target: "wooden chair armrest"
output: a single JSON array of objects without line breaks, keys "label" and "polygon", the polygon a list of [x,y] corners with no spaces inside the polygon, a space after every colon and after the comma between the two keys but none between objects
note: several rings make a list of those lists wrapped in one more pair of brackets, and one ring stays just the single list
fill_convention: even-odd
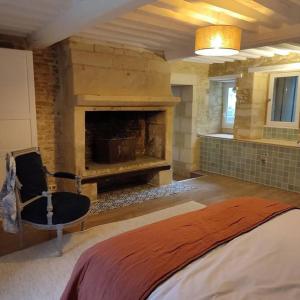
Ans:
[{"label": "wooden chair armrest", "polygon": [[78,193],[80,194],[81,192],[81,177],[75,174],[67,172],[57,172],[53,173],[49,172],[46,166],[44,166],[44,170],[47,175],[52,176],[56,178],[60,178],[74,180],[75,182],[76,188]]}]

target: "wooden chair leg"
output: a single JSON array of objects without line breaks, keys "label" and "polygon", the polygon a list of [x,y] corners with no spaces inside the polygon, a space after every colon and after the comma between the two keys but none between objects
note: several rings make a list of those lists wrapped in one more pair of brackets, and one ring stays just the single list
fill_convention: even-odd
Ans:
[{"label": "wooden chair leg", "polygon": [[57,244],[58,256],[62,256],[63,253],[62,248],[62,243],[63,231],[63,227],[61,226],[57,226]]},{"label": "wooden chair leg", "polygon": [[85,226],[85,222],[83,222],[85,221],[81,222],[80,230],[83,231]]}]

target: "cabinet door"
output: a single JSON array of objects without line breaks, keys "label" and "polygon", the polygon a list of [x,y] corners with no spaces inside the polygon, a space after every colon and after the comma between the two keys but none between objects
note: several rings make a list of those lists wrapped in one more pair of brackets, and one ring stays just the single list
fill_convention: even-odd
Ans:
[{"label": "cabinet door", "polygon": [[5,173],[5,155],[7,152],[37,146],[36,115],[35,108],[34,85],[32,52],[19,50],[5,49],[0,49],[0,185],[1,187]]}]

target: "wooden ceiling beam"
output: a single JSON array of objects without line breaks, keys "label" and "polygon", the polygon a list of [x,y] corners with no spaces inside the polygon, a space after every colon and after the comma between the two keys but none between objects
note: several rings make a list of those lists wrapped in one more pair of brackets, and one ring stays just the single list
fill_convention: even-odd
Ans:
[{"label": "wooden ceiling beam", "polygon": [[234,55],[230,57],[233,58],[235,60],[247,60],[247,57],[240,55]]},{"label": "wooden ceiling beam", "polygon": [[284,43],[280,44],[276,47],[286,49],[293,52],[297,52],[299,51],[300,53],[300,44],[292,43]]},{"label": "wooden ceiling beam", "polygon": [[289,50],[280,48],[276,46],[266,46],[258,48],[259,49],[268,51],[272,52],[276,55],[286,56],[287,55],[292,51]]},{"label": "wooden ceiling beam", "polygon": [[83,1],[72,1],[69,9],[68,9],[55,18],[48,24],[32,34],[29,38],[33,47],[46,47],[66,38],[78,33],[90,26],[107,22],[135,9],[143,5],[154,2],[153,0],[118,0],[110,1],[88,0]]},{"label": "wooden ceiling beam", "polygon": [[[104,37],[97,35],[89,33],[84,32],[80,34],[79,38],[87,39],[88,40],[97,41],[101,44],[106,43],[112,43],[120,45],[129,46],[140,48],[148,47],[146,48],[148,49],[152,49],[150,45],[146,45],[141,43],[136,43],[136,42],[120,40],[120,39],[113,37]],[[155,50],[154,47],[153,50]]]},{"label": "wooden ceiling beam", "polygon": [[179,40],[184,41],[191,38],[190,36],[186,36],[174,30],[172,30],[172,28],[168,29],[164,29],[160,27],[150,26],[146,24],[142,24],[142,23],[131,20],[125,20],[121,18],[120,18],[116,20],[108,23],[109,24],[122,27],[124,28],[136,30],[137,28],[141,31],[147,33],[157,34],[163,37],[181,39]]},{"label": "wooden ceiling beam", "polygon": [[215,57],[214,56],[210,58],[214,59],[213,60],[225,62],[234,62],[235,59],[230,56],[226,57],[219,56]]},{"label": "wooden ceiling beam", "polygon": [[4,4],[1,4],[1,14],[8,15],[13,14],[17,16],[30,19],[30,17],[35,20],[44,21],[44,20],[52,17],[52,16],[57,14],[57,7],[56,10],[52,10],[51,8],[47,7],[47,9],[41,9],[41,6],[31,5],[27,5],[29,4],[24,1],[19,1],[16,3],[11,2],[13,1],[8,1]]},{"label": "wooden ceiling beam", "polygon": [[151,46],[158,48],[162,47],[161,46],[161,43],[158,41],[149,40],[148,38],[144,37],[144,38],[125,35],[123,33],[119,33],[109,30],[102,31],[100,30],[94,29],[90,29],[82,32],[83,33],[89,34],[93,34],[93,35],[105,38],[110,38],[110,37],[114,38],[118,40],[122,40],[124,42],[128,41],[136,43],[138,43]]},{"label": "wooden ceiling beam", "polygon": [[234,58],[229,57],[215,56],[193,56],[195,57],[191,57],[196,60],[198,59],[209,60],[211,60],[217,62],[223,62],[221,63],[228,62],[234,62]]},{"label": "wooden ceiling beam", "polygon": [[244,57],[249,58],[256,59],[261,57],[261,55],[255,54],[253,54],[245,52],[245,50],[241,50],[243,51],[240,51],[238,55]]},{"label": "wooden ceiling beam", "polygon": [[215,63],[225,63],[219,60],[215,60],[212,58],[207,58],[209,57],[204,58],[200,57],[191,57],[184,59],[184,61],[196,63],[212,64]]},{"label": "wooden ceiling beam", "polygon": [[255,48],[259,47],[276,45],[282,43],[292,43],[296,42],[296,43],[300,42],[300,24],[293,25],[286,25],[276,30],[271,30],[263,29],[258,33],[254,34],[250,33],[245,33],[242,38],[242,49],[251,48]]},{"label": "wooden ceiling beam", "polygon": [[258,49],[247,49],[243,50],[243,53],[257,54],[258,55],[266,57],[273,57],[274,55],[275,54],[271,51],[269,51]]},{"label": "wooden ceiling beam", "polygon": [[[217,12],[219,8],[225,14],[227,14],[233,16],[236,14],[239,18],[243,19],[243,17],[247,17],[243,20],[247,21],[247,18],[251,18],[251,19],[260,23],[270,28],[277,28],[281,25],[276,21],[278,20],[271,15],[269,16],[263,14],[256,10],[250,7],[248,7],[238,1],[232,0],[205,0],[202,2],[204,2],[211,5],[215,7],[215,12],[216,10]],[[194,3],[198,3],[201,1],[197,0],[187,0],[189,2]]]},{"label": "wooden ceiling beam", "polygon": [[209,24],[210,23],[206,21],[208,20],[203,20],[194,18],[187,14],[184,14],[183,11],[179,12],[169,9],[153,5],[146,5],[140,8],[137,10],[141,11],[154,15],[177,21],[177,22],[181,22],[185,24],[197,26],[204,26]]},{"label": "wooden ceiling beam", "polygon": [[189,57],[193,57],[195,55],[194,50],[194,41],[192,41],[188,43],[183,47],[179,47],[175,49],[166,49],[165,52],[165,58],[168,60],[177,60]]},{"label": "wooden ceiling beam", "polygon": [[140,11],[136,12],[134,12],[126,14],[121,18],[131,21],[135,21],[153,28],[157,28],[158,27],[164,29],[168,29],[172,28],[174,30],[178,31],[179,34],[184,34],[187,36],[194,36],[195,33],[194,26],[193,27],[187,24],[178,24],[180,23],[173,21],[175,20],[169,20],[164,17],[154,16],[151,14]]},{"label": "wooden ceiling beam", "polygon": [[247,22],[219,11],[214,11],[215,7],[211,5],[204,2],[191,3],[183,0],[160,0],[156,5],[162,7],[168,7],[174,9],[182,15],[186,15],[190,20],[194,19],[197,20],[201,20],[209,24],[223,24],[234,25],[251,32],[258,32],[258,25],[252,22]]},{"label": "wooden ceiling beam", "polygon": [[300,0],[289,0],[291,1],[298,5],[300,5]]},{"label": "wooden ceiling beam", "polygon": [[7,28],[1,28],[0,30],[0,34],[7,35],[22,37],[26,37],[26,33],[25,32],[21,32],[18,30],[11,29]]},{"label": "wooden ceiling beam", "polygon": [[295,3],[288,0],[281,1],[275,0],[254,0],[258,3],[266,7],[283,17],[287,23],[293,24],[298,23],[300,22],[300,13],[299,15],[300,6]]},{"label": "wooden ceiling beam", "polygon": [[34,31],[38,25],[34,22],[31,22],[18,19],[14,19],[10,18],[7,16],[3,17],[0,15],[1,24],[1,28],[3,28],[5,26],[12,26],[16,28],[19,28],[26,31]]},{"label": "wooden ceiling beam", "polygon": [[188,62],[194,63],[205,64],[213,64],[214,62],[210,60],[199,59],[189,58],[185,58],[187,59],[183,59],[183,61]]},{"label": "wooden ceiling beam", "polygon": [[176,39],[168,38],[162,35],[160,35],[153,33],[149,33],[144,31],[137,28],[133,29],[129,29],[121,26],[117,26],[112,24],[105,24],[100,26],[95,26],[94,29],[99,30],[106,32],[107,31],[112,33],[113,36],[115,32],[116,33],[119,34],[119,33],[127,35],[130,37],[134,37],[138,38],[147,39],[154,42],[159,42],[163,44],[167,44],[171,43],[173,45],[184,45],[185,43],[186,42],[179,39]]},{"label": "wooden ceiling beam", "polygon": [[1,26],[1,30],[9,30],[19,32],[20,34],[24,34],[27,35],[28,30],[29,29],[24,26],[19,25],[21,24],[2,24]]}]

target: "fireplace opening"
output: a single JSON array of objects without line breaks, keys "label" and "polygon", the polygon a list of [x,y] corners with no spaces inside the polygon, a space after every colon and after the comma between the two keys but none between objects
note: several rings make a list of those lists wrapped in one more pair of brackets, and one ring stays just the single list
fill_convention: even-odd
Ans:
[{"label": "fireplace opening", "polygon": [[165,159],[165,111],[87,111],[85,114],[85,155],[86,169],[89,170],[97,168],[109,168],[112,166],[118,166],[122,167],[125,164],[138,164]]}]

